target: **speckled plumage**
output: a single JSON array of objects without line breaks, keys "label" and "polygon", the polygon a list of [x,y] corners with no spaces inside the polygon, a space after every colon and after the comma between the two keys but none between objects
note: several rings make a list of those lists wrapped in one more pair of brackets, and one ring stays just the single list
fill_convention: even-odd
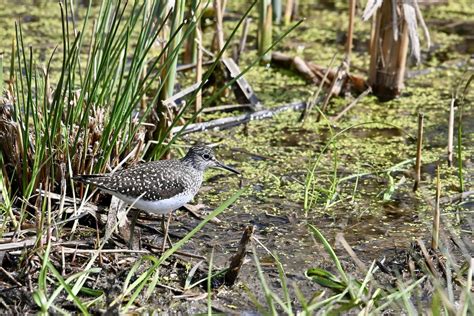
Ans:
[{"label": "speckled plumage", "polygon": [[211,148],[203,146],[197,146],[191,148],[183,159],[175,160],[164,160],[145,163],[112,174],[98,175],[88,175],[78,176],[73,179],[81,182],[95,185],[105,192],[116,196],[124,201],[128,204],[132,204],[137,208],[150,212],[163,214],[168,213],[191,201],[198,191],[202,183],[204,171],[210,167],[220,167],[237,173],[237,171],[217,161]]}]

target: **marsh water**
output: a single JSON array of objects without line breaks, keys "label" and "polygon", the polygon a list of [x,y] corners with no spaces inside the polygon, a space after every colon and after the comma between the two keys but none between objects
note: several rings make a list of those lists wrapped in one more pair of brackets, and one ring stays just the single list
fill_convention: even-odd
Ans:
[{"label": "marsh water", "polygon": [[[381,102],[371,96],[364,98],[337,123],[329,121],[316,122],[315,115],[310,115],[305,123],[299,121],[300,113],[286,112],[268,120],[256,121],[224,131],[210,131],[186,135],[179,139],[178,146],[200,142],[217,145],[217,156],[243,172],[241,177],[216,170],[210,171],[194,203],[206,205],[199,212],[211,211],[241,187],[247,187],[246,192],[219,217],[220,223],[210,223],[183,247],[183,251],[208,258],[213,247],[215,269],[224,268],[237,247],[243,231],[249,225],[255,226],[255,236],[269,250],[280,258],[289,281],[294,283],[308,296],[321,289],[303,273],[314,266],[334,269],[323,247],[308,231],[307,223],[317,226],[333,245],[348,271],[353,271],[353,262],[347,253],[334,242],[336,234],[341,233],[361,260],[368,265],[374,260],[394,256],[417,238],[429,240],[432,220],[436,164],[441,166],[443,198],[459,193],[458,168],[446,166],[447,127],[449,108],[452,92],[465,71],[473,68],[468,59],[474,54],[472,43],[474,27],[460,30],[448,25],[457,22],[474,23],[474,9],[466,1],[458,5],[422,7],[433,41],[432,48],[424,51],[421,65],[410,68],[406,86],[399,98],[389,102]],[[344,43],[340,38],[347,28],[346,4],[335,2],[335,9],[308,1],[301,1],[300,15],[306,19],[301,28],[296,30],[276,48],[289,54],[297,54],[306,59],[325,66],[336,52],[342,55]],[[55,11],[47,1],[24,2],[21,6],[17,2],[1,0],[0,5],[5,8],[0,19],[0,49],[7,57],[15,19],[21,20],[29,41],[39,55],[47,56],[59,39]],[[265,106],[271,107],[283,103],[306,100],[315,89],[291,71],[258,64],[245,76]],[[232,289],[221,289],[213,303],[224,312],[236,312],[240,309],[251,311],[255,309],[244,288],[248,288],[262,300],[263,295],[253,261],[249,260],[243,266],[238,285]],[[465,191],[472,190],[474,171],[474,107],[469,102],[463,109],[462,125],[463,171]],[[442,222],[446,229],[468,236],[469,228],[467,219],[474,210],[474,202],[461,205],[443,205]],[[417,115],[420,111],[425,114],[425,131],[421,190],[413,192],[413,172],[416,147]],[[358,19],[356,29],[356,51],[352,65],[357,71],[367,69],[369,59],[364,50],[369,37],[370,23]],[[156,301],[186,312],[202,312],[207,301],[179,299],[164,290]],[[175,216],[170,228],[172,238],[176,240],[188,233],[201,221],[182,209]],[[270,284],[278,291],[278,271],[270,254],[261,245],[255,244],[257,254]],[[338,114],[354,97],[332,99],[328,117]],[[242,66],[254,59],[255,34],[251,32],[248,52],[243,57]],[[148,242],[161,244],[161,237],[143,227],[142,238]],[[227,11],[230,20],[241,12],[240,4],[230,2]],[[314,199],[310,207],[305,209],[305,189],[309,187]],[[206,114],[202,120],[239,114],[240,112]],[[156,219],[142,216],[141,223],[153,226],[158,225]],[[307,175],[315,164],[313,182],[307,183]],[[191,267],[202,259],[185,258]],[[472,99],[474,93],[472,88],[468,95]],[[332,145],[323,152],[329,141]],[[348,128],[335,139],[336,134]]]}]

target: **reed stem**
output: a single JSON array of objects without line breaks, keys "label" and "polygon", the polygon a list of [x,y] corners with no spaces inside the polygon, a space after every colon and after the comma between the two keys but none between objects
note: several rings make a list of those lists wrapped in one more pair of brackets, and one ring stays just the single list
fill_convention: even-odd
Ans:
[{"label": "reed stem", "polygon": [[418,117],[418,123],[417,144],[416,160],[415,171],[415,182],[414,186],[413,191],[417,191],[419,184],[421,180],[421,175],[422,153],[423,132],[424,118],[424,114],[419,112]]},{"label": "reed stem", "polygon": [[439,240],[440,226],[440,199],[441,191],[440,172],[440,168],[438,164],[437,169],[437,173],[436,192],[435,207],[434,211],[433,226],[432,236],[431,247],[434,251],[438,249]]},{"label": "reed stem", "polygon": [[449,115],[448,132],[448,143],[447,156],[448,166],[451,167],[452,165],[453,155],[453,151],[454,131],[454,114],[455,96],[451,99]]},{"label": "reed stem", "polygon": [[291,22],[292,15],[294,3],[294,0],[287,0],[285,8],[284,16],[283,21],[284,25],[289,25]]},{"label": "reed stem", "polygon": [[352,51],[353,45],[353,41],[354,23],[356,11],[356,0],[349,0],[349,22],[347,38],[346,49],[346,56],[348,67],[348,72],[350,69],[350,59]]}]

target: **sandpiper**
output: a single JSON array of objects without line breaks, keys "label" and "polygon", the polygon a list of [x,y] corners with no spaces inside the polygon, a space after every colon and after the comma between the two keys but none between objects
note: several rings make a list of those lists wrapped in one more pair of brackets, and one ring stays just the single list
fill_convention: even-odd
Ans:
[{"label": "sandpiper", "polygon": [[[172,160],[162,160],[145,163],[110,174],[79,175],[72,178],[76,181],[95,185],[103,191],[115,196],[135,208],[143,211],[165,215],[169,214],[167,223],[164,230],[163,252],[166,246],[168,228],[172,212],[192,200],[197,193],[202,183],[204,172],[207,168],[214,167],[225,169],[236,174],[240,172],[218,161],[215,157],[213,150],[206,146],[195,146],[190,148],[186,155],[182,159]],[[136,218],[131,222],[131,246]]]}]

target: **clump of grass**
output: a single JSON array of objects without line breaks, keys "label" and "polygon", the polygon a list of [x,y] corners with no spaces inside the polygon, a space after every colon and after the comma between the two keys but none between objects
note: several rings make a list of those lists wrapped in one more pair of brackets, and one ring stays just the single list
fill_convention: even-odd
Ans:
[{"label": "clump of grass", "polygon": [[[447,259],[446,274],[445,278],[429,270],[428,266],[421,261],[417,263],[419,269],[416,275],[409,275],[393,274],[392,283],[382,282],[379,274],[383,274],[379,267],[385,265],[374,260],[369,268],[364,268],[365,277],[359,279],[347,272],[330,243],[316,227],[308,224],[309,232],[323,245],[336,271],[337,275],[327,269],[316,267],[308,269],[305,273],[306,277],[330,292],[323,291],[319,294],[315,293],[311,298],[305,298],[294,283],[294,297],[290,296],[285,275],[280,262],[275,254],[271,254],[265,246],[261,245],[264,249],[272,255],[278,268],[281,287],[284,298],[280,298],[274,289],[267,282],[255,249],[253,250],[255,263],[257,272],[266,302],[262,303],[251,291],[247,290],[249,297],[261,313],[270,315],[285,314],[313,315],[316,311],[320,314],[357,313],[362,315],[379,314],[389,312],[415,314],[425,312],[427,307],[433,314],[443,310],[454,315],[468,315],[474,304],[470,291],[472,284],[472,259],[468,260],[465,270],[460,269],[453,256],[444,248],[442,255]],[[457,280],[459,284],[456,297],[453,290],[453,281],[450,277],[452,268],[457,277],[464,276]]]}]

